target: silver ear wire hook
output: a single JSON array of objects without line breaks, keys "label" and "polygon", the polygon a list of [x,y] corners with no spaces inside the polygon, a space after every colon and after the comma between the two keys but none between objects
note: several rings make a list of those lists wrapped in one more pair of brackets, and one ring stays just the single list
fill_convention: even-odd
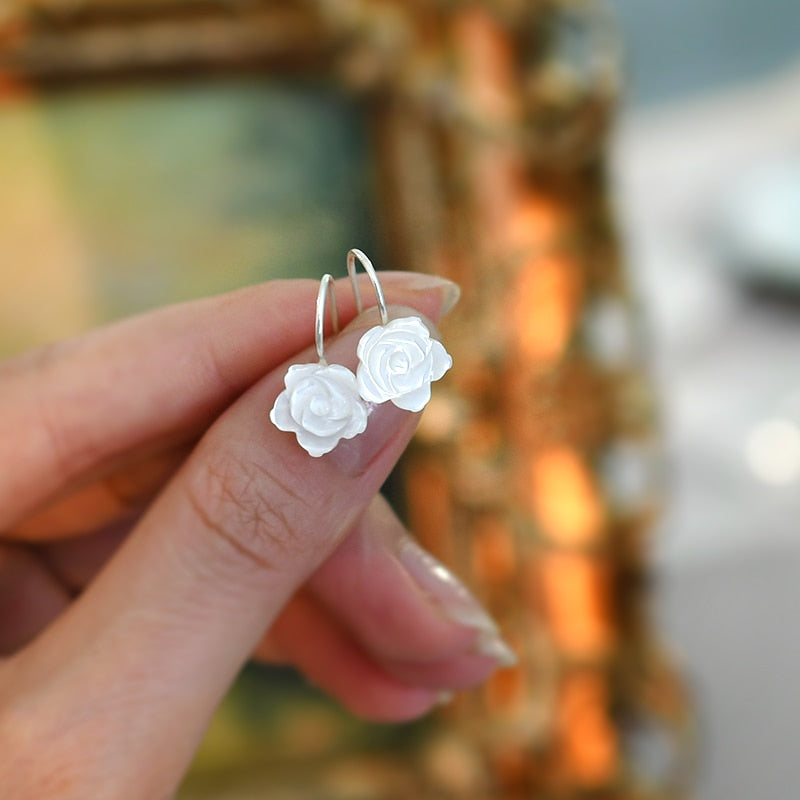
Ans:
[{"label": "silver ear wire hook", "polygon": [[421,411],[431,398],[431,381],[439,380],[452,365],[452,359],[440,342],[431,336],[430,331],[419,315],[399,317],[390,322],[382,287],[370,259],[359,249],[351,249],[347,255],[347,270],[352,283],[358,312],[362,312],[363,306],[356,274],[356,258],[361,263],[371,282],[377,298],[381,324],[374,326],[362,334],[356,349],[359,362],[356,373],[359,393],[362,399],[368,403],[379,404],[390,401],[399,408],[415,412]]},{"label": "silver ear wire hook", "polygon": [[330,299],[331,316],[334,335],[339,332],[338,312],[334,288],[334,280],[331,274],[325,274],[321,280],[316,303],[315,330],[316,351],[321,365],[327,365],[324,353],[324,328],[326,299]]},{"label": "silver ear wire hook", "polygon": [[278,394],[269,415],[270,420],[279,430],[294,433],[298,443],[311,457],[318,457],[333,450],[342,439],[350,439],[365,431],[368,419],[368,407],[359,394],[356,375],[349,368],[339,364],[328,364],[324,351],[325,303],[330,298],[333,333],[338,333],[338,315],[332,275],[326,273],[321,280],[315,308],[315,337],[318,363],[291,364],[284,377],[284,390]]},{"label": "silver ear wire hook", "polygon": [[359,315],[363,310],[363,304],[356,274],[356,258],[360,262],[368,276],[375,292],[382,325],[386,325],[389,319],[386,303],[382,287],[371,261],[361,250],[354,248],[347,253],[347,271],[352,283]]}]

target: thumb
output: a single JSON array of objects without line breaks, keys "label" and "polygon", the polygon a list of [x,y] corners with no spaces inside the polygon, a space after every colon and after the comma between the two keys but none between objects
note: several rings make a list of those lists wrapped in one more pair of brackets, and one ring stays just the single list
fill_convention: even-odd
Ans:
[{"label": "thumb", "polygon": [[[366,431],[319,458],[310,457],[290,434],[277,430],[266,417],[283,385],[284,367],[263,378],[222,415],[104,571],[66,613],[31,646],[3,666],[0,705],[21,711],[27,741],[37,741],[37,753],[47,752],[44,781],[68,776],[79,797],[120,796],[120,787],[137,787],[124,796],[146,797],[167,796],[184,772],[216,705],[260,638],[298,587],[333,550],[363,512],[408,443],[419,417],[387,402],[372,408]],[[355,368],[357,342],[375,318],[368,311],[325,347],[328,362]],[[419,305],[436,317],[446,294],[438,287]],[[317,361],[312,350],[295,358],[299,364]],[[390,316],[406,316],[410,310],[390,307]],[[40,793],[25,796],[47,797],[45,782]]]}]

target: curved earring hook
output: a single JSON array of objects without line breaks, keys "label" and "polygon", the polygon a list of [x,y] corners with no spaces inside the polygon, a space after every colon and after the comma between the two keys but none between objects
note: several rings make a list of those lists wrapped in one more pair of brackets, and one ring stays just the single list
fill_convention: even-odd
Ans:
[{"label": "curved earring hook", "polygon": [[325,306],[326,298],[330,298],[331,316],[334,334],[339,332],[338,313],[332,275],[326,274],[322,277],[316,303],[315,332],[316,350],[321,364],[327,367],[327,362],[324,356],[324,334]]},{"label": "curved earring hook", "polygon": [[363,310],[363,305],[356,275],[356,264],[354,260],[358,259],[368,276],[375,292],[382,325],[386,325],[388,321],[388,312],[382,287],[371,261],[361,250],[354,248],[347,253],[347,271],[352,283],[359,315]]}]

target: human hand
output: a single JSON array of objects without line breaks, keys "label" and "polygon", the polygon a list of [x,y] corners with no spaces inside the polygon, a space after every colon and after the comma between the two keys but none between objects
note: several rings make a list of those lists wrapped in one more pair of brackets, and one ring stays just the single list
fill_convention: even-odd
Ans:
[{"label": "human hand", "polygon": [[[0,780],[4,798],[149,798],[169,796],[178,784],[218,702],[248,657],[290,662],[355,713],[377,720],[404,720],[427,712],[447,690],[473,685],[513,658],[488,618],[462,586],[413,542],[386,504],[375,494],[411,437],[418,416],[385,403],[373,409],[367,431],[320,458],[310,458],[290,435],[273,428],[266,416],[281,387],[287,363],[311,362],[316,282],[284,280],[143,315],[0,365],[0,654]],[[388,302],[437,319],[454,300],[452,285],[410,274],[382,273]],[[325,344],[328,360],[354,367],[356,343],[373,318],[357,318],[352,301],[340,301],[340,318],[351,326]]]}]

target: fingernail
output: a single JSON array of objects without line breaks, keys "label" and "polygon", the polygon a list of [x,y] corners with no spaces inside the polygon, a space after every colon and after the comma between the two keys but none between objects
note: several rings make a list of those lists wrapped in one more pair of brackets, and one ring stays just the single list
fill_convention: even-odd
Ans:
[{"label": "fingernail", "polygon": [[440,691],[436,696],[435,705],[438,707],[442,707],[448,705],[454,700],[455,694],[453,691]]},{"label": "fingernail", "polygon": [[438,290],[441,295],[441,308],[440,313],[442,317],[450,312],[457,304],[461,295],[461,289],[458,284],[442,277],[423,273],[405,273],[401,281],[404,288],[414,291],[427,291]]},{"label": "fingernail", "polygon": [[475,630],[478,634],[473,647],[475,652],[493,659],[501,667],[511,666],[517,663],[517,657],[501,636],[496,623],[459,579],[445,566],[408,536],[401,541],[398,551],[398,558],[424,594],[437,605],[444,615],[455,624]]},{"label": "fingernail", "polygon": [[459,285],[453,282],[447,281],[449,285],[444,288],[441,315],[444,316],[454,309],[461,297],[461,289]]},{"label": "fingernail", "polygon": [[409,438],[414,427],[413,416],[408,412],[400,409],[390,402],[377,405],[372,405],[369,410],[366,430],[354,438],[340,441],[336,448],[327,456],[343,474],[353,477],[357,477],[365,472],[394,437],[400,435],[402,431],[407,430]]},{"label": "fingernail", "polygon": [[498,631],[493,632],[480,632],[475,648],[478,653],[490,657],[501,667],[508,667],[515,666],[518,662],[518,658],[515,652],[511,648],[500,636]]},{"label": "fingernail", "polygon": [[428,291],[437,289],[441,292],[442,298],[441,314],[444,315],[450,312],[459,301],[461,293],[461,289],[459,285],[452,281],[436,276],[429,275],[422,273],[414,273],[412,277],[407,284],[409,289],[421,291]]},{"label": "fingernail", "polygon": [[[402,441],[402,448],[406,445],[416,427],[418,416],[414,413],[400,408],[390,401],[379,403],[367,403],[367,423],[365,431],[349,439],[342,439],[331,452],[325,455],[344,474],[354,478],[362,475],[380,456],[393,453],[395,460],[402,451],[388,446],[395,440]],[[355,372],[357,368],[357,348],[364,331],[381,322],[376,306],[368,308],[352,321],[325,349],[325,354],[330,363],[346,366]],[[415,313],[414,308],[391,305],[389,309],[390,319]],[[438,332],[430,322],[431,333],[438,338]]]}]

